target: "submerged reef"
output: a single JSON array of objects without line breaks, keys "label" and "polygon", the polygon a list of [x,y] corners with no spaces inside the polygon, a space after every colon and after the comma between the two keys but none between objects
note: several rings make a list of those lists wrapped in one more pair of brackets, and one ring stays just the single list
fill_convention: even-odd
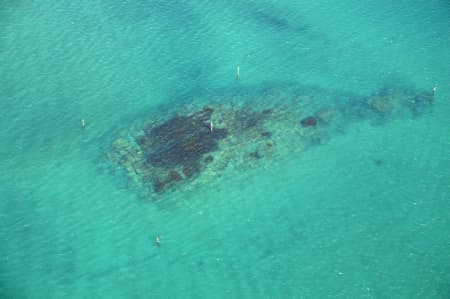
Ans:
[{"label": "submerged reef", "polygon": [[[144,189],[150,197],[157,196],[175,188],[187,188],[198,183],[205,183],[229,167],[241,170],[259,166],[260,161],[294,152],[301,152],[312,146],[323,143],[338,132],[342,133],[343,128],[359,121],[373,121],[420,116],[432,105],[434,96],[432,92],[425,92],[404,88],[386,88],[366,97],[357,97],[353,95],[339,94],[321,90],[302,90],[296,87],[276,87],[252,93],[239,93],[205,96],[206,100],[186,101],[184,105],[174,108],[158,110],[158,120],[150,117],[115,134],[114,140],[107,151],[108,159],[125,171],[132,187]],[[208,105],[196,107],[200,102]]]}]

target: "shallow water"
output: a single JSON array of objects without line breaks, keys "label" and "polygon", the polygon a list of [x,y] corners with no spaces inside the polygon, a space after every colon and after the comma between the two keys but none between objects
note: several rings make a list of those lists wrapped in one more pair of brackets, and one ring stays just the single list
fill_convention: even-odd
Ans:
[{"label": "shallow water", "polygon": [[[299,3],[292,1],[214,1],[130,1],[119,3],[105,0],[70,2],[39,1],[20,2],[4,1],[0,8],[0,241],[0,293],[2,298],[238,298],[448,298],[450,294],[450,169],[450,90],[450,37],[448,33],[450,6],[444,1],[380,1],[354,1]],[[171,190],[161,200],[131,188],[125,172],[105,157],[113,141],[137,122],[169,118],[167,113],[232,100],[243,105],[267,96],[274,88],[289,99],[294,88],[338,98],[343,94],[362,99],[386,87],[398,86],[429,92],[437,86],[432,108],[416,116],[389,117],[385,122],[366,116],[357,120],[349,118],[321,144],[297,151],[298,140],[282,140],[278,154],[245,168],[231,164],[213,178]],[[153,244],[156,235],[162,236],[160,249]],[[241,68],[239,81],[234,77],[237,65]],[[86,129],[80,129],[80,118],[86,119]],[[292,100],[284,106],[300,109]],[[285,125],[271,128],[283,132]],[[291,126],[300,126],[298,118]]]}]

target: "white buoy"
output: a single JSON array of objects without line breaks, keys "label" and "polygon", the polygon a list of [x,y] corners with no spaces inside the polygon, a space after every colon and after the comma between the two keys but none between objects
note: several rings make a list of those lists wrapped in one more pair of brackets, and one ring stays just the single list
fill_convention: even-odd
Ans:
[{"label": "white buoy", "polygon": [[240,68],[241,67],[237,66],[236,71],[236,78],[239,79],[240,75]]}]

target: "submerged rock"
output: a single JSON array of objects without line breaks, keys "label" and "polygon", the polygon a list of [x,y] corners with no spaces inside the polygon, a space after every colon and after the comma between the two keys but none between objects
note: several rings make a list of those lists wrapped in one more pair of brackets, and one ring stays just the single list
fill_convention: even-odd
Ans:
[{"label": "submerged rock", "polygon": [[173,170],[181,168],[185,178],[190,178],[200,172],[200,166],[201,160],[205,154],[218,150],[218,140],[225,138],[228,134],[228,130],[224,128],[218,128],[211,130],[209,123],[214,109],[207,107],[202,110],[186,116],[176,116],[169,119],[160,125],[148,127],[144,130],[145,134],[138,137],[136,142],[140,145],[146,163],[148,167],[156,168],[163,172],[170,171],[168,176],[164,179],[157,178],[154,184],[154,189],[159,192],[169,185],[173,182],[181,181],[183,177]]},{"label": "submerged rock", "polygon": [[273,113],[273,109],[271,108],[266,109],[262,110],[262,114],[266,114],[267,115]]},{"label": "submerged rock", "polygon": [[253,159],[257,159],[258,160],[262,158],[262,157],[258,151],[255,151],[251,152],[248,154],[249,158]]},{"label": "submerged rock", "polygon": [[382,113],[390,113],[395,109],[397,108],[398,104],[398,102],[396,98],[391,95],[385,95],[381,96],[376,96],[369,98],[368,103],[368,104],[375,112]]},{"label": "submerged rock", "polygon": [[312,116],[308,116],[308,117],[303,118],[300,122],[303,127],[315,127],[317,125],[317,121],[316,117]]},{"label": "submerged rock", "polygon": [[162,180],[157,179],[154,183],[154,188],[155,192],[159,192],[163,191],[166,187],[171,185],[176,182],[181,181],[182,179],[181,175],[177,172],[175,171],[170,171],[166,178]]},{"label": "submerged rock", "polygon": [[[263,91],[260,97],[236,98],[237,103],[233,103],[233,97],[221,96],[221,102],[207,107],[197,109],[181,107],[175,111],[158,111],[158,115],[166,120],[141,122],[119,136],[115,136],[106,157],[122,167],[133,182],[133,186],[140,182],[145,189],[150,189],[152,194],[160,194],[183,185],[198,182],[204,183],[222,171],[230,164],[237,169],[245,170],[262,164],[263,160],[294,152],[299,152],[326,142],[329,138],[350,124],[374,117],[385,120],[413,115],[419,115],[433,103],[433,94],[408,89],[382,90],[367,97],[356,98],[329,93],[330,97],[325,101],[318,100],[321,96],[302,92],[290,94],[282,88]],[[216,126],[211,130],[210,124],[212,120]],[[300,120],[300,125],[292,125]],[[291,103],[285,98],[292,98]]]},{"label": "submerged rock", "polygon": [[268,131],[265,131],[261,133],[261,136],[264,137],[270,138],[272,135],[272,133]]},{"label": "submerged rock", "polygon": [[[204,154],[217,150],[218,146],[217,141],[227,136],[227,129],[215,129],[211,131],[207,122],[210,118],[212,111],[210,107],[188,116],[177,116],[168,120],[159,126],[154,128],[148,128],[145,137],[141,137],[141,143],[145,152],[147,162],[154,167],[158,167],[170,169],[172,167],[194,164],[199,161]],[[152,142],[142,142],[142,139],[148,139]],[[151,144],[151,146],[146,146],[146,144]]]},{"label": "submerged rock", "polygon": [[204,161],[205,163],[209,163],[213,161],[214,160],[213,156],[209,155],[206,157],[205,157]]},{"label": "submerged rock", "polygon": [[183,165],[182,171],[186,178],[191,178],[196,174],[200,172],[200,164],[197,162],[189,164],[187,163]]}]

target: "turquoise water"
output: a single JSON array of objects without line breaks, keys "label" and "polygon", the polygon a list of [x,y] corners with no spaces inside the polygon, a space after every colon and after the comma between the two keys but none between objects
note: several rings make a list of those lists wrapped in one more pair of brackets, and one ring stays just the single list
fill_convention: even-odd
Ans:
[{"label": "turquoise water", "polygon": [[[39,1],[0,1],[0,298],[450,298],[450,59],[450,6],[447,1],[337,1],[177,1]],[[115,172],[104,154],[113,140],[136,120],[160,117],[165,110],[201,104],[242,93],[263,96],[265,88],[295,85],[340,94],[349,93],[363,98],[386,86],[400,85],[430,92],[437,86],[432,110],[415,117],[399,117],[378,124],[370,119],[350,122],[341,133],[332,135],[327,142],[299,152],[281,148],[281,154],[246,169],[230,167],[209,182],[169,192],[161,201],[134,191],[119,170]],[[154,246],[154,236],[161,236],[161,247]],[[86,129],[80,129],[80,119],[86,119]],[[241,72],[239,80],[234,77],[237,65]]]}]

